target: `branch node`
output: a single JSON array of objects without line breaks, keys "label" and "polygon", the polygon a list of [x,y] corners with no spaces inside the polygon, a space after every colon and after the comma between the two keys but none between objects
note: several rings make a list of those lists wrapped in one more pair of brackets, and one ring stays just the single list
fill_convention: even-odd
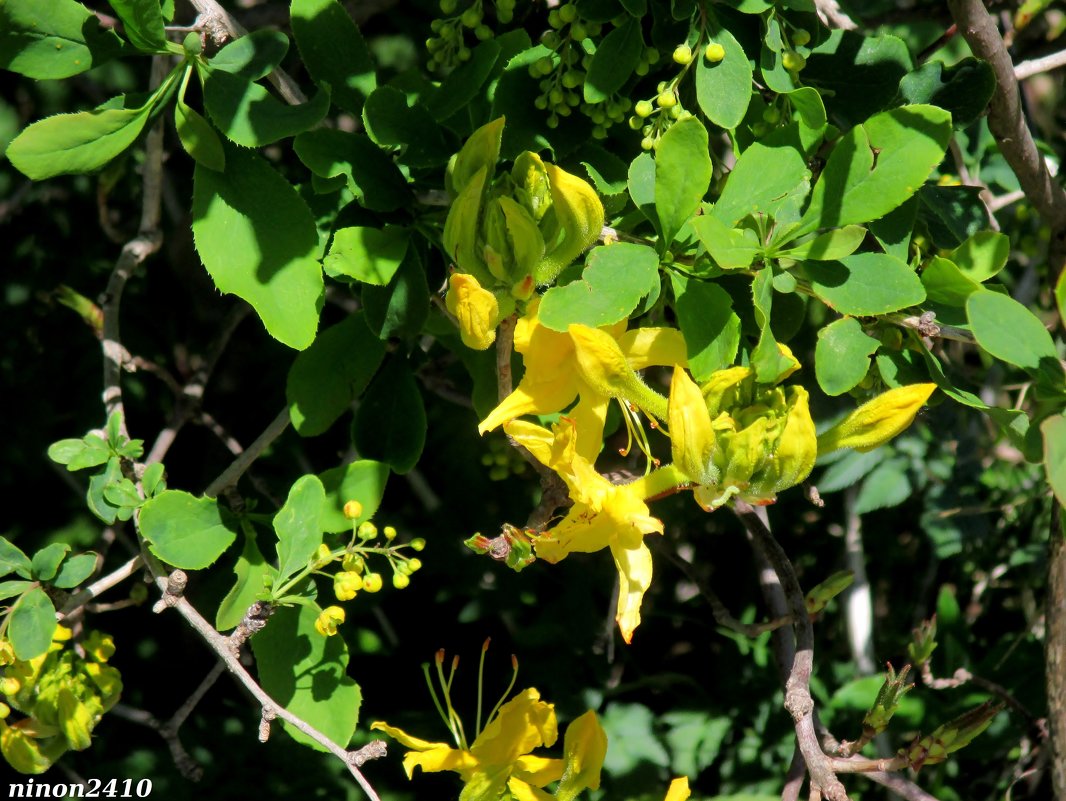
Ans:
[{"label": "branch node", "polygon": [[348,752],[347,757],[349,764],[359,767],[371,760],[382,758],[387,754],[387,745],[385,741],[379,740],[374,740],[355,751]]}]

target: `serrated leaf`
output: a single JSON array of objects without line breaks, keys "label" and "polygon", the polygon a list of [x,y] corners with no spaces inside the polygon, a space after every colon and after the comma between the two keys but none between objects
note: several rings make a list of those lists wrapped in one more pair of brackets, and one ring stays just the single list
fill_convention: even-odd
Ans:
[{"label": "serrated leaf", "polygon": [[405,359],[398,354],[387,360],[369,387],[356,413],[352,431],[355,447],[363,456],[386,463],[398,474],[405,474],[416,465],[424,447],[427,427],[426,416],[421,393]]},{"label": "serrated leaf", "polygon": [[319,522],[325,499],[325,491],[321,482],[316,475],[304,475],[293,484],[284,505],[274,518],[273,525],[278,538],[277,550],[278,558],[278,582],[282,581],[305,567],[322,541],[322,530]]},{"label": "serrated leaf", "polygon": [[194,176],[192,229],[198,253],[220,292],[237,295],[252,305],[272,337],[297,350],[305,349],[314,339],[324,292],[322,272],[316,258],[319,251],[318,233],[309,209],[293,188],[257,154],[228,147],[225,172],[217,172],[197,164]]},{"label": "serrated leaf", "polygon": [[739,348],[741,333],[741,321],[733,309],[731,296],[716,284],[690,279],[672,272],[670,278],[674,294],[674,307],[678,320],[678,325],[685,339],[690,371],[697,382],[705,381],[716,371],[733,365]]},{"label": "serrated leaf", "polygon": [[927,228],[935,248],[955,248],[988,225],[988,213],[981,196],[981,187],[959,186],[941,186],[929,184],[922,187],[918,193],[918,218]]},{"label": "serrated leaf", "polygon": [[583,92],[585,102],[593,104],[600,103],[621,89],[634,70],[644,49],[644,45],[640,22],[630,17],[620,26],[612,30],[599,42],[587,71]]},{"label": "serrated leaf", "polygon": [[[361,701],[360,687],[346,674],[349,656],[342,636],[322,637],[313,626],[321,610],[317,603],[278,609],[267,626],[251,640],[261,686],[278,703],[328,737],[341,748],[346,747],[356,729]],[[317,750],[324,750],[323,746],[283,722],[283,727],[296,741]]]},{"label": "serrated leaf", "polygon": [[31,179],[39,181],[63,174],[92,172],[102,167],[126,150],[138,137],[146,125],[155,102],[154,98],[138,109],[112,109],[55,115],[34,123],[21,132],[7,147],[6,156],[17,169]]},{"label": "serrated leaf", "polygon": [[708,42],[721,45],[725,51],[725,56],[721,61],[714,63],[708,61],[701,51],[693,55],[696,60],[696,94],[699,107],[711,122],[728,130],[733,130],[744,120],[751,99],[753,71],[743,48],[727,28],[713,27],[708,30]]},{"label": "serrated leaf", "polygon": [[978,344],[992,356],[1027,370],[1037,371],[1044,360],[1057,365],[1057,353],[1051,336],[1040,320],[1025,307],[1007,295],[987,290],[971,294],[966,302],[966,315]]},{"label": "serrated leaf", "polygon": [[140,532],[149,543],[150,550],[163,561],[178,568],[197,570],[210,566],[231,546],[237,536],[232,523],[223,513],[215,499],[207,497],[200,498],[180,490],[168,490],[143,503],[139,518]]},{"label": "serrated leaf", "polygon": [[949,67],[939,60],[931,59],[901,79],[899,86],[899,94],[903,102],[909,104],[928,103],[948,110],[951,114],[954,127],[959,130],[968,126],[984,114],[995,89],[996,81],[992,67],[987,62],[971,57],[967,57]]},{"label": "serrated leaf", "polygon": [[1045,420],[1040,427],[1044,444],[1044,466],[1048,482],[1061,506],[1066,506],[1066,415],[1054,415]]},{"label": "serrated leaf", "polygon": [[403,226],[386,224],[382,229],[366,227],[346,227],[335,231],[332,243],[324,262],[325,270],[332,276],[346,275],[362,282],[379,286],[387,285],[404,259],[410,240],[409,230]]},{"label": "serrated leaf", "polygon": [[363,393],[384,357],[385,349],[380,340],[367,328],[363,314],[359,312],[323,331],[309,348],[298,355],[290,369],[286,384],[286,396],[294,427],[301,436],[316,436],[326,431],[350,406],[353,400]]},{"label": "serrated leaf", "polygon": [[881,217],[900,205],[918,190],[942,158],[952,131],[950,115],[944,110],[931,106],[907,106],[876,115],[842,136],[835,146],[811,194],[811,202],[799,224],[797,235],[822,228],[867,222]]},{"label": "serrated leaf", "polygon": [[317,84],[330,86],[333,102],[339,107],[358,116],[366,98],[376,86],[376,77],[368,48],[358,28],[343,6],[335,0],[293,0],[290,7],[292,30],[304,64]]},{"label": "serrated leaf", "polygon": [[247,526],[244,531],[244,547],[234,567],[236,581],[221,602],[215,618],[215,628],[219,631],[225,631],[235,627],[240,623],[248,609],[266,590],[265,578],[276,572],[268,564],[257,546],[254,528]]},{"label": "serrated leaf", "polygon": [[226,137],[237,144],[252,148],[265,146],[311,129],[322,120],[329,108],[329,91],[321,88],[308,103],[290,105],[274,97],[261,85],[236,74],[221,70],[212,70],[204,81],[204,107],[213,122]]},{"label": "serrated leaf", "polygon": [[34,579],[40,581],[49,581],[54,578],[61,563],[71,549],[69,544],[63,543],[52,543],[38,550],[31,559],[31,574]]},{"label": "serrated leaf", "polygon": [[884,314],[921,303],[926,296],[921,280],[907,263],[885,254],[875,253],[860,253],[835,261],[805,263],[803,269],[809,277],[814,294],[841,314],[861,316]]},{"label": "serrated leaf", "polygon": [[350,190],[364,208],[376,211],[391,211],[408,204],[411,196],[405,179],[389,155],[364,135],[329,129],[315,129],[298,135],[294,142],[294,148],[301,161],[316,175],[322,178],[344,177]]},{"label": "serrated leaf", "polygon": [[6,538],[0,535],[0,577],[15,572],[27,579],[31,577],[31,560],[25,553]]},{"label": "serrated leaf", "polygon": [[218,136],[206,119],[185,103],[184,96],[191,70],[187,70],[175,105],[175,126],[183,149],[197,162],[212,170],[225,171],[225,154]]},{"label": "serrated leaf", "polygon": [[266,76],[280,64],[288,51],[289,41],[285,34],[275,30],[261,29],[238,38],[228,43],[207,62],[210,69],[226,71],[252,81],[258,80]]},{"label": "serrated leaf", "polygon": [[[324,531],[331,533],[339,533],[352,530],[353,526],[372,518],[381,503],[389,473],[388,465],[374,460],[364,459],[323,472],[319,476],[326,493],[320,524]],[[362,514],[357,518],[348,520],[343,511],[344,505],[351,500],[358,501],[362,507]]]},{"label": "serrated leaf", "polygon": [[708,147],[708,134],[702,123],[693,116],[677,122],[669,128],[659,141],[655,157],[655,205],[663,236],[664,245],[669,246],[683,225],[691,218],[707,191],[712,173],[712,165]]},{"label": "serrated leaf", "polygon": [[159,0],[110,0],[110,4],[123,23],[124,31],[132,44],[138,49],[147,53],[167,53],[167,41],[164,28],[164,21]]},{"label": "serrated leaf", "polygon": [[866,334],[857,320],[851,317],[844,317],[819,330],[815,354],[815,371],[818,384],[826,394],[832,396],[840,395],[854,388],[866,375],[870,366],[870,356],[877,351],[880,341]]},{"label": "serrated leaf", "polygon": [[833,116],[843,118],[847,123],[854,124],[889,105],[895,100],[901,79],[914,68],[907,44],[898,37],[890,35],[870,36],[851,31],[833,30],[808,56],[806,66],[801,74],[804,82],[817,86],[822,93]]},{"label": "serrated leaf", "polygon": [[625,243],[594,248],[589,255],[581,278],[563,286],[552,287],[545,292],[538,313],[540,323],[552,330],[565,332],[569,325],[576,323],[596,327],[613,324],[627,318],[637,307],[641,299],[652,292],[658,280],[659,259],[654,250],[647,246]]},{"label": "serrated leaf", "polygon": [[0,4],[0,68],[19,73],[29,78],[41,80],[67,78],[102,64],[118,54],[122,44],[116,33],[101,26],[98,18],[81,4],[70,0],[50,0],[46,3],[36,0],[7,0]]},{"label": "serrated leaf", "polygon": [[46,652],[51,643],[57,623],[55,615],[56,610],[45,592],[38,586],[31,589],[22,595],[9,614],[7,621],[7,635],[14,649],[16,658],[22,661],[30,660]]},{"label": "serrated leaf", "polygon": [[91,552],[78,554],[64,560],[57,574],[51,582],[54,586],[63,589],[71,589],[78,586],[92,575],[96,568],[98,554]]}]

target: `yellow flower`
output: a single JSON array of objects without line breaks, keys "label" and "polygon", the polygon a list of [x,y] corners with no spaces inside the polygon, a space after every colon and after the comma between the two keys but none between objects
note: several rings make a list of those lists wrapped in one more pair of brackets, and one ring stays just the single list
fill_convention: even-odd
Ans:
[{"label": "yellow flower", "polygon": [[482,287],[473,275],[462,273],[453,273],[449,279],[449,288],[446,298],[446,307],[458,319],[461,338],[464,344],[475,350],[485,350],[492,345],[496,337],[495,329],[499,319],[499,304],[495,295]]},{"label": "yellow flower", "polygon": [[347,601],[353,599],[359,591],[364,588],[364,583],[363,578],[359,573],[348,571],[342,571],[334,575],[333,587],[335,596],[338,601]]},{"label": "yellow flower", "polygon": [[[525,373],[517,388],[494,409],[478,426],[482,434],[526,414],[548,414],[564,410],[580,395],[579,403],[568,412],[578,433],[577,453],[590,461],[595,459],[602,444],[602,434],[610,396],[586,380],[586,371],[581,368],[572,332],[557,332],[543,326],[538,319],[539,299],[530,303],[526,314],[517,323],[514,336],[514,349],[523,355]],[[679,331],[666,328],[640,328],[626,332],[625,321],[599,329],[574,326],[583,333],[595,330],[615,340],[630,369],[639,370],[652,365],[686,364],[686,345]]]},{"label": "yellow flower", "polygon": [[686,801],[690,796],[691,792],[689,788],[687,776],[672,780],[664,801]]},{"label": "yellow flower", "polygon": [[816,457],[816,435],[808,404],[808,394],[803,387],[769,387],[756,384],[753,372],[747,367],[735,367],[715,373],[701,391],[680,367],[675,367],[669,402],[669,429],[675,466],[693,482],[695,499],[707,512],[720,507],[735,497],[754,504],[773,503],[777,493],[801,482],[809,475]]},{"label": "yellow flower", "polygon": [[932,382],[904,386],[889,390],[861,406],[836,425],[818,437],[818,454],[822,455],[842,448],[852,448],[861,452],[873,450],[898,435],[910,425],[918,411],[937,387]]},{"label": "yellow flower", "polygon": [[505,426],[506,432],[526,448],[543,464],[555,471],[566,484],[574,504],[565,518],[548,532],[534,541],[538,557],[554,564],[574,552],[589,553],[610,547],[619,575],[620,586],[616,618],[624,640],[628,643],[640,621],[640,604],[653,576],[651,553],[643,541],[644,534],[663,532],[663,522],[650,515],[639,484],[616,485],[597,472],[590,461],[578,452],[573,421],[564,417],[553,431],[522,421],[512,421]]},{"label": "yellow flower", "polygon": [[322,610],[315,622],[314,627],[319,634],[326,637],[335,635],[339,624],[343,623],[345,619],[345,612],[343,608],[336,606],[331,606]]},{"label": "yellow flower", "polygon": [[374,722],[369,728],[385,732],[410,750],[404,756],[404,768],[409,779],[417,766],[427,772],[453,771],[459,773],[465,784],[461,799],[498,799],[507,790],[522,799],[539,799],[534,790],[562,778],[565,762],[530,754],[537,747],[553,745],[558,738],[557,723],[553,705],[540,700],[539,691],[530,687],[503,705],[496,716],[477,737],[469,749],[453,748],[442,742],[430,742],[412,736],[382,721]]}]

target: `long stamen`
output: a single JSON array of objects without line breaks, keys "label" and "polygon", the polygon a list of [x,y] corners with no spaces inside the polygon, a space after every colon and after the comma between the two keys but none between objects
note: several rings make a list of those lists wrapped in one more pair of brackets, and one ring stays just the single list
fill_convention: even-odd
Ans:
[{"label": "long stamen", "polygon": [[483,674],[485,657],[492,638],[488,637],[484,642],[481,651],[478,673],[477,698],[476,725],[475,739],[480,735],[481,731],[482,709],[483,685]]},{"label": "long stamen", "polygon": [[440,649],[436,654],[435,663],[439,682],[441,687],[447,713],[446,722],[458,747],[462,749],[467,750],[465,737],[459,717],[453,706],[450,696],[450,687],[458,660],[454,658],[449,677],[446,681],[442,667],[445,655],[444,649]]},{"label": "long stamen", "polygon": [[513,671],[511,681],[502,695],[490,713],[486,721],[486,726],[494,719],[499,709],[514,687],[518,673],[518,659],[513,653],[511,658]]},{"label": "long stamen", "polygon": [[627,457],[631,450],[633,439],[632,423],[630,417],[630,407],[628,403],[621,399],[617,399],[622,409],[622,418],[625,423],[627,431],[627,442],[625,447],[619,449],[619,454],[623,457]]},{"label": "long stamen", "polygon": [[422,667],[428,689],[435,707],[443,722],[452,734],[457,746],[460,746],[456,731],[452,725],[450,717],[445,711],[439,699],[435,690],[430,676],[428,663],[423,663]]}]

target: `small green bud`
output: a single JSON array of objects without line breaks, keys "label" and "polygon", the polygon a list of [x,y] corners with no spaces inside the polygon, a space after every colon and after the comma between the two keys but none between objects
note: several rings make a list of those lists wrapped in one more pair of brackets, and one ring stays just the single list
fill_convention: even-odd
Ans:
[{"label": "small green bud", "polygon": [[415,572],[421,568],[422,564],[419,558],[412,558],[407,561],[408,568],[411,573]]},{"label": "small green bud", "polygon": [[576,22],[571,25],[570,32],[571,38],[576,42],[582,42],[589,36],[588,28],[580,22]]},{"label": "small green bud", "polygon": [[558,8],[560,19],[567,24],[573,23],[577,19],[578,15],[577,9],[575,5],[571,3],[568,3]]},{"label": "small green bud", "polygon": [[643,54],[643,59],[649,64],[654,64],[658,62],[660,58],[660,52],[655,48],[651,47],[646,49]]},{"label": "small green bud", "polygon": [[493,38],[493,32],[491,28],[484,24],[480,24],[474,29],[475,37],[480,41],[485,41]]},{"label": "small green bud", "polygon": [[187,56],[194,57],[202,54],[203,44],[199,33],[192,31],[186,35],[183,41],[182,47]]},{"label": "small green bud", "polygon": [[654,147],[655,142],[653,138],[649,136],[642,138],[641,145],[642,150],[647,151],[651,151]]},{"label": "small green bud", "polygon": [[653,104],[647,100],[642,100],[635,103],[634,110],[636,115],[641,118],[646,118],[652,114],[654,110]]},{"label": "small green bud", "polygon": [[418,537],[411,540],[409,544],[412,549],[417,552],[421,552],[424,548],[426,543],[425,538]]},{"label": "small green bud", "polygon": [[806,58],[794,50],[786,50],[782,55],[782,64],[789,72],[798,72],[803,70],[806,64]]},{"label": "small green bud", "polygon": [[553,28],[557,30],[563,27],[564,25],[559,9],[554,9],[549,12],[548,19],[549,25]]},{"label": "small green bud", "polygon": [[440,0],[440,9],[443,14],[450,15],[456,11],[458,4],[458,0]]},{"label": "small green bud", "polygon": [[806,29],[797,29],[792,36],[793,43],[797,46],[803,46],[809,43],[811,39],[811,35]]},{"label": "small green bud", "polygon": [[460,18],[461,23],[466,27],[471,28],[475,28],[481,23],[482,17],[481,10],[475,6],[464,11]]}]

